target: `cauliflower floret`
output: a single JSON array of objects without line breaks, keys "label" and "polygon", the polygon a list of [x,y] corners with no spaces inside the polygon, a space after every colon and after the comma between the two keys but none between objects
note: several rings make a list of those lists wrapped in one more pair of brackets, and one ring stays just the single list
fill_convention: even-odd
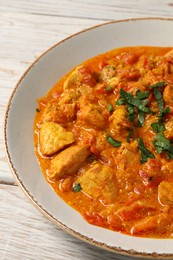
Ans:
[{"label": "cauliflower floret", "polygon": [[71,132],[66,131],[62,126],[56,123],[52,122],[48,122],[43,124],[40,130],[40,149],[42,153],[43,154],[48,156],[54,154],[63,148],[72,143],[75,141],[75,137],[73,133]]}]

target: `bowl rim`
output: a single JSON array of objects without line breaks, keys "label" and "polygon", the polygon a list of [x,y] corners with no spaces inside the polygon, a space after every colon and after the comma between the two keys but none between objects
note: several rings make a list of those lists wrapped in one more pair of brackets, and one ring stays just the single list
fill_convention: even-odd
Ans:
[{"label": "bowl rim", "polygon": [[15,168],[15,166],[11,158],[9,149],[8,145],[7,134],[7,128],[8,116],[10,109],[11,103],[16,92],[20,86],[20,84],[27,74],[38,61],[43,58],[46,54],[59,45],[73,37],[77,36],[86,32],[106,25],[125,22],[143,21],[148,20],[154,20],[173,21],[173,18],[153,17],[144,17],[140,18],[132,18],[116,20],[101,23],[79,31],[59,41],[50,47],[45,51],[38,57],[33,61],[20,77],[14,87],[7,103],[4,119],[3,132],[3,142],[8,163],[9,167],[19,186],[24,193],[29,199],[30,202],[45,216],[53,223],[57,226],[64,230],[68,233],[79,239],[92,245],[109,251],[123,255],[129,256],[146,258],[151,259],[149,258],[166,259],[173,259],[173,254],[165,253],[157,253],[155,252],[151,253],[139,252],[132,249],[130,250],[126,250],[119,247],[114,246],[110,246],[104,243],[99,242],[84,235],[70,228],[58,220],[37,202],[36,198],[33,197],[27,189],[24,184],[20,178],[19,174]]}]

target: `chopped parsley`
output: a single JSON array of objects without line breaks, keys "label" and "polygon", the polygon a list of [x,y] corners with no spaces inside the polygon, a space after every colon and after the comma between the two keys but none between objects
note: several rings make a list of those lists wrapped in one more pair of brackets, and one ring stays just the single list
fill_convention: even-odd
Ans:
[{"label": "chopped parsley", "polygon": [[112,91],[112,87],[110,86],[108,86],[104,89],[107,91]]},{"label": "chopped parsley", "polygon": [[143,111],[139,111],[138,120],[138,126],[141,127],[144,125],[145,113]]},{"label": "chopped parsley", "polygon": [[155,158],[154,154],[153,154],[148,150],[144,144],[143,139],[141,138],[137,140],[138,144],[138,146],[141,152],[141,156],[140,163],[143,164],[145,162],[147,162],[148,158]]},{"label": "chopped parsley", "polygon": [[120,98],[116,101],[116,105],[119,106],[125,104],[125,103],[124,99]]},{"label": "chopped parsley", "polygon": [[155,122],[151,124],[151,126],[154,132],[159,133],[160,133],[166,130],[165,126],[163,122],[159,120],[158,122]]},{"label": "chopped parsley", "polygon": [[165,86],[166,83],[164,81],[162,82],[158,82],[148,87],[151,88],[149,89],[161,87]]},{"label": "chopped parsley", "polygon": [[120,147],[121,146],[121,142],[114,139],[110,136],[109,137],[108,135],[107,140],[112,146],[116,147]]},{"label": "chopped parsley", "polygon": [[111,104],[109,103],[108,103],[107,108],[109,111],[110,112],[114,111],[113,110],[113,108]]},{"label": "chopped parsley", "polygon": [[132,136],[134,132],[134,129],[131,129],[128,134],[126,138],[126,141],[129,143]]},{"label": "chopped parsley", "polygon": [[36,108],[36,112],[40,112],[40,109]]},{"label": "chopped parsley", "polygon": [[76,192],[78,192],[82,190],[82,188],[80,184],[81,183],[75,183],[73,187],[73,191]]},{"label": "chopped parsley", "polygon": [[149,91],[143,92],[142,92],[139,90],[137,90],[136,93],[137,98],[141,100],[145,99],[149,97],[150,93]]},{"label": "chopped parsley", "polygon": [[144,125],[145,113],[150,113],[154,114],[154,113],[148,106],[147,108],[148,100],[147,98],[149,97],[150,93],[149,91],[141,92],[140,90],[136,91],[136,97],[134,97],[131,93],[127,92],[122,89],[120,89],[120,98],[117,100],[116,105],[119,105],[117,106],[124,104],[127,106],[128,116],[128,120],[133,123],[138,116],[138,126],[140,126],[140,127]]},{"label": "chopped parsley", "polygon": [[164,133],[160,133],[155,136],[155,140],[153,142],[156,148],[157,153],[161,154],[164,150],[166,152],[167,156],[168,159],[172,159],[173,157],[173,146],[171,144],[170,140],[166,138],[163,134]]},{"label": "chopped parsley", "polygon": [[139,98],[133,96],[131,93],[127,92],[122,89],[120,89],[120,97],[124,99],[126,104],[129,104],[133,106],[138,108],[140,110],[146,113],[153,113],[149,107],[146,107],[146,106],[148,102],[148,100],[144,100],[138,99]]},{"label": "chopped parsley", "polygon": [[[165,137],[163,133],[166,129],[164,122],[164,116],[170,112],[170,108],[165,106],[163,97],[162,93],[162,89],[166,84],[166,82],[159,82],[148,87],[150,91],[146,91],[142,92],[139,90],[136,91],[136,95],[134,96],[130,93],[120,89],[120,98],[116,102],[117,106],[121,105],[125,105],[127,109],[128,115],[128,120],[131,122],[135,122],[136,127],[143,127],[145,119],[145,114],[156,114],[149,108],[151,107],[147,106],[149,102],[148,98],[152,90],[155,99],[158,105],[158,116],[157,114],[158,120],[152,123],[151,126],[153,130],[156,134],[155,138],[153,141],[154,146],[155,144],[156,152],[159,154],[163,152],[167,154],[167,159],[173,159],[173,145],[171,145],[171,141]],[[140,163],[144,163],[150,158],[155,158],[155,155],[148,150],[144,143],[142,138],[137,139],[139,149],[141,152],[141,158]],[[107,140],[110,144],[116,147],[120,146],[121,142],[115,140],[108,136]],[[126,141],[129,143],[132,135],[135,129],[131,129],[126,137]]]}]

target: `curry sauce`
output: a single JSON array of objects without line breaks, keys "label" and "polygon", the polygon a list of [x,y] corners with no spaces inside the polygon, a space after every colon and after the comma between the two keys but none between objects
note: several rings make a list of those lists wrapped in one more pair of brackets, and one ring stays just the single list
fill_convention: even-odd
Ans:
[{"label": "curry sauce", "polygon": [[162,238],[173,238],[173,232],[173,48],[164,47],[128,47],[113,50],[97,56],[77,66],[60,80],[46,95],[38,100],[34,125],[34,139],[36,155],[42,171],[48,182],[59,196],[67,203],[74,208],[91,224],[135,236]]}]

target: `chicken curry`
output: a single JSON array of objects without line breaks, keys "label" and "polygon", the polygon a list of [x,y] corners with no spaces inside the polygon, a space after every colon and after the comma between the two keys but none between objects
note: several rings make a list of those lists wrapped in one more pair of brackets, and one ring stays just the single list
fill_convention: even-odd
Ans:
[{"label": "chicken curry", "polygon": [[37,158],[43,173],[48,182],[62,199],[81,214],[88,223],[126,234],[136,236],[160,238],[173,238],[173,49],[166,47],[127,47],[113,50],[90,59],[75,68],[61,79],[46,95],[38,100],[34,128],[34,139]]}]

